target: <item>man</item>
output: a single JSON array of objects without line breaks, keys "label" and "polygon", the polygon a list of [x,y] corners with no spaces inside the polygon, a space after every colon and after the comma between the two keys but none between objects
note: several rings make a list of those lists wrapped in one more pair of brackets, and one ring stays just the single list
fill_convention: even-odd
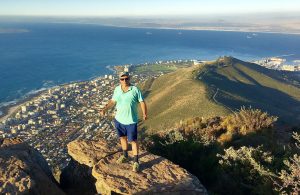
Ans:
[{"label": "man", "polygon": [[114,122],[115,122],[115,127],[120,140],[123,152],[123,155],[118,159],[118,163],[128,162],[128,142],[130,142],[132,146],[132,152],[134,156],[133,171],[138,172],[139,170],[138,152],[137,131],[137,124],[138,120],[137,105],[139,102],[142,112],[143,116],[143,120],[147,120],[147,108],[140,90],[136,87],[130,84],[130,78],[128,72],[121,72],[119,75],[120,85],[115,88],[112,99],[108,103],[100,112],[101,115],[104,116],[106,111],[112,107],[116,104],[117,111]]}]

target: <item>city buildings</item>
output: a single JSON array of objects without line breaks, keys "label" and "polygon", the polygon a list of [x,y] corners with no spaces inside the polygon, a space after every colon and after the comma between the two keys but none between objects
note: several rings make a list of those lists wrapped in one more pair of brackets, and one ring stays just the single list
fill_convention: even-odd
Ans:
[{"label": "city buildings", "polygon": [[[45,158],[52,169],[62,168],[66,166],[70,160],[67,151],[67,144],[75,139],[81,139],[96,140],[100,137],[110,140],[116,139],[117,137],[112,121],[115,109],[110,110],[106,117],[100,116],[100,111],[107,103],[112,96],[114,88],[119,84],[118,75],[105,75],[104,77],[100,77],[89,81],[67,84],[60,86],[54,87],[45,91],[38,96],[27,102],[22,106],[6,120],[0,123],[0,134],[2,138],[9,137],[18,137],[22,139],[42,153]],[[150,77],[156,77],[152,74],[147,76],[143,75],[134,75],[132,82],[133,84],[147,80]]]}]

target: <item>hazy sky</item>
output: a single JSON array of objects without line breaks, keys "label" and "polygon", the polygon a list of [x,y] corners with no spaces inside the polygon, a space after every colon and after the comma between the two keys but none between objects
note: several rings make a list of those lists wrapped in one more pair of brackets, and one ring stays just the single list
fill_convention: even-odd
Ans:
[{"label": "hazy sky", "polygon": [[231,14],[264,12],[300,12],[300,0],[219,0],[0,0],[0,15],[42,15],[65,16],[137,16],[170,15],[196,15],[225,14]]}]

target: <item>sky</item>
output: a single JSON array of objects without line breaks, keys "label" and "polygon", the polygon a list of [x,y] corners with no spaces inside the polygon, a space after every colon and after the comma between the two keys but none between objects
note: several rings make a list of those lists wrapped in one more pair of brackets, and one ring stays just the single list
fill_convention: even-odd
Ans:
[{"label": "sky", "polygon": [[167,15],[165,16],[175,15],[182,16],[186,15],[237,14],[258,13],[281,12],[300,12],[300,0],[218,0],[0,0],[0,15],[15,15],[38,16],[160,16]]}]

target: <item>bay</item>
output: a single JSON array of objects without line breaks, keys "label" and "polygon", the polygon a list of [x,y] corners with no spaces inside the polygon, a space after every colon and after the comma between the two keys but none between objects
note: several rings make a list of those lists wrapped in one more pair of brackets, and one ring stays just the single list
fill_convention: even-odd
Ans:
[{"label": "bay", "polygon": [[32,22],[16,23],[8,23],[1,21],[0,29],[13,29],[0,34],[0,104],[13,101],[21,98],[26,94],[45,88],[73,81],[86,80],[98,76],[112,73],[106,66],[111,65],[136,64],[161,60],[191,59],[212,60],[224,55],[231,56],[248,61],[256,60],[265,57],[294,54],[288,57],[290,61],[300,59],[300,35],[267,33],[212,31],[183,30],[112,27],[98,25],[62,23],[36,23]]}]

